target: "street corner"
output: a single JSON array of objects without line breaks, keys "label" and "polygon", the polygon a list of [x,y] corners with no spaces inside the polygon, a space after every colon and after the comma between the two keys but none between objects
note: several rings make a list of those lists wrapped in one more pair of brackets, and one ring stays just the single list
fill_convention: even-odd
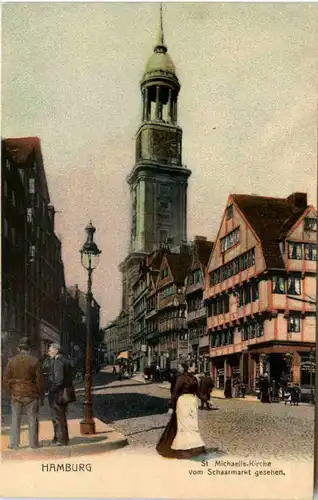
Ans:
[{"label": "street corner", "polygon": [[124,447],[128,444],[128,440],[124,435],[113,428],[97,419],[95,419],[95,434],[91,435],[80,435],[80,419],[73,419],[68,422],[70,440],[68,446],[57,446],[51,444],[52,435],[51,422],[46,421],[39,424],[40,444],[39,448],[33,449],[28,447],[28,434],[26,426],[23,428],[21,434],[21,444],[19,448],[14,450],[9,449],[9,432],[7,428],[2,429],[1,442],[1,455],[3,460],[13,461],[34,460],[41,460],[69,458],[87,455],[91,455],[116,450]]}]

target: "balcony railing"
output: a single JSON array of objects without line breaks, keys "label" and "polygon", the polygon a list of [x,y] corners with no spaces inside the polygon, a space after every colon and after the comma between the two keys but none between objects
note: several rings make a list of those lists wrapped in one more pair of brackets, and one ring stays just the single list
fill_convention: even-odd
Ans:
[{"label": "balcony railing", "polygon": [[188,323],[196,319],[200,319],[206,317],[206,308],[204,307],[197,310],[193,311],[187,313],[187,321]]}]

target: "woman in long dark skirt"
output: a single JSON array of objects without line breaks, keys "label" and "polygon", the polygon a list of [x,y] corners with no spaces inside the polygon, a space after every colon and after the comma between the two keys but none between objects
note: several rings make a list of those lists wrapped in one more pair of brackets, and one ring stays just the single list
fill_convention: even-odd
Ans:
[{"label": "woman in long dark skirt", "polygon": [[268,376],[264,376],[261,380],[260,393],[260,401],[263,403],[271,403],[270,392],[270,386]]},{"label": "woman in long dark skirt", "polygon": [[204,443],[200,435],[198,425],[198,405],[197,398],[206,400],[207,398],[200,393],[198,383],[194,376],[195,366],[188,367],[186,364],[183,364],[184,373],[178,377],[171,399],[171,404],[173,411],[171,418],[162,435],[156,447],[157,452],[161,455],[167,458],[189,458],[206,453]]},{"label": "woman in long dark skirt", "polygon": [[225,398],[232,398],[232,382],[230,377],[227,377],[225,384],[224,394]]}]

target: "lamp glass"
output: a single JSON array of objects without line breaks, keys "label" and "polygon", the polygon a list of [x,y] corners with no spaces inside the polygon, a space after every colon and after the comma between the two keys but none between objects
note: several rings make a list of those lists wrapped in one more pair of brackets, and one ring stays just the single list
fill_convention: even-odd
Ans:
[{"label": "lamp glass", "polygon": [[98,266],[99,260],[99,254],[95,254],[88,252],[82,251],[81,254],[81,262],[83,266],[86,270],[94,270]]}]

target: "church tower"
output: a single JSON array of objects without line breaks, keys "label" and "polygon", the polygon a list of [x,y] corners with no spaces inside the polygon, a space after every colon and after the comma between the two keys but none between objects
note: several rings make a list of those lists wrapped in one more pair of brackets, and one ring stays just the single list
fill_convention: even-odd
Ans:
[{"label": "church tower", "polygon": [[135,164],[128,178],[131,197],[131,224],[130,253],[149,253],[169,238],[174,246],[187,239],[187,191],[188,179],[192,172],[182,165],[182,130],[178,123],[177,109],[180,84],[176,74],[175,67],[164,42],[162,11],[162,4],[160,10],[160,24],[157,42],[153,52],[146,65],[141,82],[142,110],[142,122],[136,134],[136,153]]}]

